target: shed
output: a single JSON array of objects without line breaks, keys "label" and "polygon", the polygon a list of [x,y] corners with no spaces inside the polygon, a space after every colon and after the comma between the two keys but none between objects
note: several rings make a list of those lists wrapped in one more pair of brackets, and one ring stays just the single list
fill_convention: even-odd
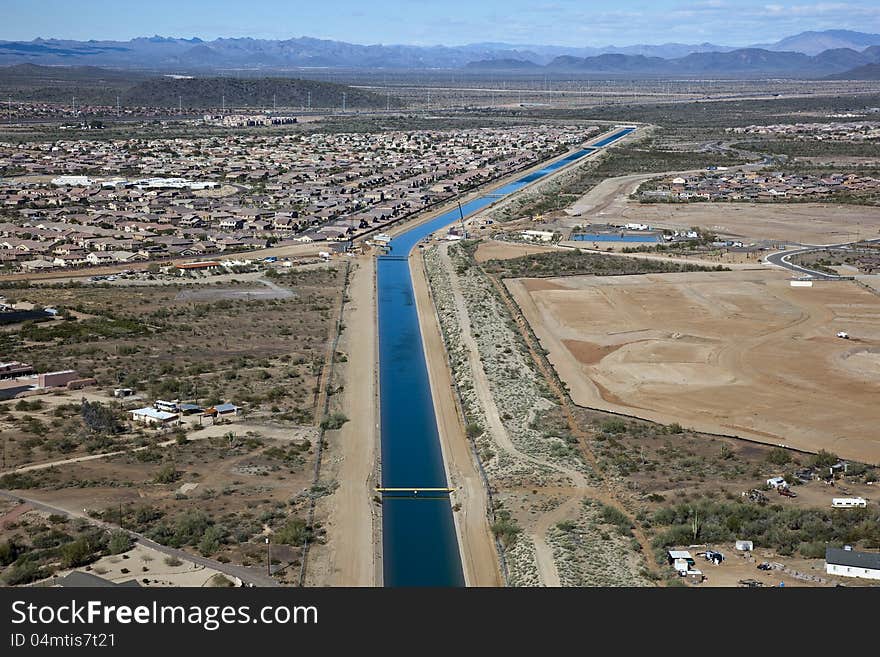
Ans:
[{"label": "shed", "polygon": [[739,551],[753,551],[754,547],[753,542],[749,540],[736,540],[735,545],[735,549]]},{"label": "shed", "polygon": [[676,565],[676,562],[684,562],[689,568],[694,566],[696,562],[691,555],[689,551],[683,550],[667,550],[667,560],[670,565]]}]

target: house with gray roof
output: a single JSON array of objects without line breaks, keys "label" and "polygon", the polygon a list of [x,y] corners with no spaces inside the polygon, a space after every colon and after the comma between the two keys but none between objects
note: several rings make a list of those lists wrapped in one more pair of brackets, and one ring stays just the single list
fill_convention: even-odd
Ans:
[{"label": "house with gray roof", "polygon": [[826,547],[826,573],[833,575],[880,580],[880,552],[862,552],[854,550],[846,545],[843,549],[830,547]]}]

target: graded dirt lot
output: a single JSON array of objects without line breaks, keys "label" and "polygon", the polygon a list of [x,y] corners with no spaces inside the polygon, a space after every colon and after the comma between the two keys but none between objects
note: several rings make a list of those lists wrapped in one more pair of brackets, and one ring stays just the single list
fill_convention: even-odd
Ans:
[{"label": "graded dirt lot", "polygon": [[681,229],[697,226],[727,237],[737,237],[747,240],[769,240],[790,243],[819,244],[833,244],[860,239],[880,237],[880,208],[867,206],[803,203],[739,203],[643,204],[627,201],[615,205],[604,213],[602,220],[617,223],[640,222],[657,228]]},{"label": "graded dirt lot", "polygon": [[[813,288],[791,288],[786,273],[737,270],[733,272],[512,280],[506,282],[563,380],[570,386],[572,399],[580,405],[628,414],[665,423],[675,422],[703,431],[735,435],[808,450],[828,449],[846,458],[872,463],[880,462],[879,410],[876,401],[880,388],[880,298],[852,282],[815,282]],[[834,337],[838,330],[846,330],[853,338],[845,341]]]}]

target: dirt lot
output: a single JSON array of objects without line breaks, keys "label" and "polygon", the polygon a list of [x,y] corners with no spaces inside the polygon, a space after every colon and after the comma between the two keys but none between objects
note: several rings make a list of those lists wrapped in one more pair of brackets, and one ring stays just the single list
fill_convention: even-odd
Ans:
[{"label": "dirt lot", "polygon": [[601,220],[617,223],[638,222],[661,228],[680,229],[698,226],[727,237],[734,237],[746,240],[770,240],[788,243],[829,244],[853,241],[859,238],[880,238],[880,208],[853,205],[751,203],[640,204],[632,201],[616,203],[604,213]]},{"label": "dirt lot", "polygon": [[[854,284],[845,282],[816,282],[812,288],[790,288],[787,274],[747,271],[608,277],[576,277],[506,282],[577,404],[625,413],[665,423],[677,422],[702,431],[737,435],[808,450],[827,449],[847,458],[875,464],[880,460],[880,439],[876,431],[880,416],[875,400],[880,389],[880,299]],[[834,338],[836,331],[846,329],[854,339],[847,341]]]}]

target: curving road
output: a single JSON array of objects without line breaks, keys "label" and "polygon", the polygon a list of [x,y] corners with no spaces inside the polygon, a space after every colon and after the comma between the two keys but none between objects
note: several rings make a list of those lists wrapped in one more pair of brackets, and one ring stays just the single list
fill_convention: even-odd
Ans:
[{"label": "curving road", "polygon": [[803,245],[798,248],[778,252],[767,256],[764,260],[765,263],[785,269],[801,275],[806,275],[819,280],[838,280],[846,277],[834,274],[830,274],[810,269],[790,262],[790,257],[823,250],[845,248],[858,243],[875,243],[880,242],[880,238],[868,240],[860,240],[857,242],[850,242],[828,245]]}]

